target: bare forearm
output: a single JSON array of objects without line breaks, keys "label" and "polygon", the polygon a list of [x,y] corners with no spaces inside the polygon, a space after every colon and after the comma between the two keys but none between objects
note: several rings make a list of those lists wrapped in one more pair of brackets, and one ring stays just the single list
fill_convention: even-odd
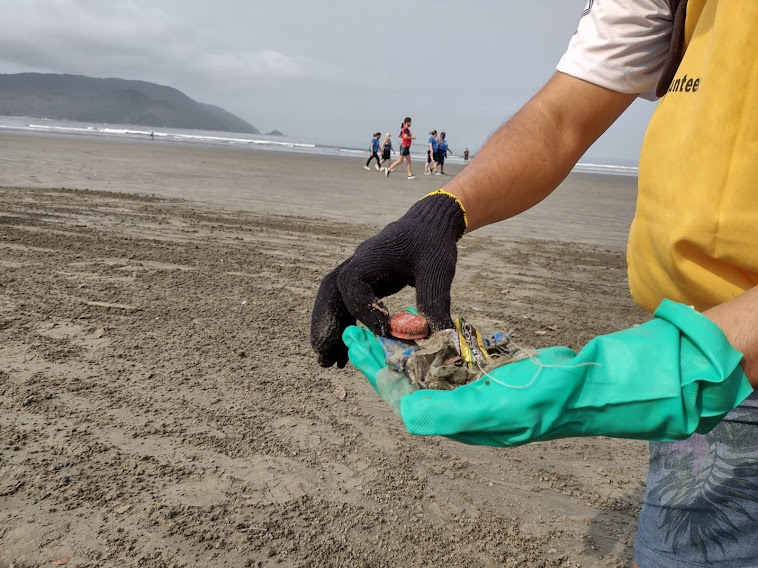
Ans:
[{"label": "bare forearm", "polygon": [[460,198],[468,218],[468,231],[517,215],[543,200],[560,184],[584,152],[613,122],[636,97],[610,91],[557,72],[540,92],[491,137],[472,164],[460,173],[444,188]]},{"label": "bare forearm", "polygon": [[745,355],[741,365],[754,389],[758,388],[758,287],[755,287],[737,297],[704,312],[705,315],[720,327],[733,347]]}]

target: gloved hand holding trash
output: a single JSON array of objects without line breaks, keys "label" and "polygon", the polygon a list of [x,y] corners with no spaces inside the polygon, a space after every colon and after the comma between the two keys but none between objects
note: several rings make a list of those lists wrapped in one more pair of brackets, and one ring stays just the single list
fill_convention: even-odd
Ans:
[{"label": "gloved hand holding trash", "polygon": [[416,304],[428,321],[432,331],[453,327],[450,315],[450,291],[455,272],[457,253],[456,242],[466,230],[465,214],[457,198],[440,190],[426,196],[414,204],[404,216],[358,246],[352,256],[327,275],[323,280],[317,295],[312,315],[311,343],[318,356],[318,363],[327,368],[336,363],[341,369],[348,362],[347,349],[342,340],[344,330],[359,320],[377,334],[386,335],[389,331],[389,312],[380,300],[395,293],[407,286],[414,286],[416,290]]},{"label": "gloved hand holding trash", "polygon": [[398,413],[409,432],[419,435],[442,435],[465,443],[495,446],[514,446],[532,442],[566,437],[603,436],[668,441],[686,438],[694,432],[706,433],[753,391],[739,364],[742,355],[733,349],[718,326],[692,308],[665,300],[655,312],[655,319],[639,326],[593,339],[578,354],[565,346],[538,350],[536,354],[491,370],[475,381],[451,390],[416,390],[407,376],[387,368],[384,348],[369,330],[355,326],[348,327],[343,335],[351,361]]},{"label": "gloved hand holding trash", "polygon": [[[462,442],[494,446],[510,446],[564,437],[600,435],[651,440],[674,440],[709,431],[728,413],[753,391],[739,364],[742,357],[730,344],[718,326],[692,308],[665,300],[655,313],[655,319],[637,327],[592,339],[578,354],[566,347],[544,348],[521,360],[489,370],[475,381],[450,390],[419,389],[403,374],[387,368],[385,351],[376,337],[389,334],[389,314],[380,300],[407,285],[416,285],[418,310],[429,320],[431,332],[454,327],[450,312],[450,291],[457,257],[455,244],[465,231],[466,221],[462,205],[455,197],[440,190],[418,201],[405,216],[359,246],[353,256],[324,278],[315,303],[310,338],[322,366],[344,366],[349,359],[399,414],[406,428],[413,434],[446,436]],[[356,318],[369,328],[356,327]]]}]

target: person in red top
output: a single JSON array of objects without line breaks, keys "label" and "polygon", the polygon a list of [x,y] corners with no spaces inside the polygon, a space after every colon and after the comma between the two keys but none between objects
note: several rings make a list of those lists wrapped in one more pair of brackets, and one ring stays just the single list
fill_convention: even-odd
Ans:
[{"label": "person in red top", "polygon": [[412,141],[415,139],[410,130],[412,119],[406,116],[401,127],[401,131],[399,135],[401,139],[400,148],[400,154],[397,160],[388,167],[384,169],[386,176],[389,176],[390,172],[397,166],[401,164],[405,159],[407,168],[408,180],[415,179],[411,169],[411,162],[410,149]]}]

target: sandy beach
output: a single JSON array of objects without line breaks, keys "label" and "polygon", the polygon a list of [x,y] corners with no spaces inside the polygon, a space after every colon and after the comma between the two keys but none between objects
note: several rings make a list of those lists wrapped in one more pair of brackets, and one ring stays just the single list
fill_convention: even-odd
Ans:
[{"label": "sandy beach", "polygon": [[[321,278],[379,226],[396,218],[422,195],[441,187],[444,177],[423,177],[423,163],[415,164],[416,181],[363,170],[363,159],[232,148],[0,132],[0,568],[41,566],[108,567],[282,566],[622,567],[630,564],[646,470],[646,443],[602,438],[561,440],[512,449],[492,449],[411,436],[354,367],[322,370],[316,363],[308,342],[311,305]],[[635,179],[574,173],[552,196],[527,214],[463,238],[453,293],[453,312],[487,329],[511,329],[522,344],[579,348],[592,337],[643,322],[648,316],[633,303],[627,290],[624,247],[635,200]],[[387,301],[394,310],[414,302],[411,289]]]}]

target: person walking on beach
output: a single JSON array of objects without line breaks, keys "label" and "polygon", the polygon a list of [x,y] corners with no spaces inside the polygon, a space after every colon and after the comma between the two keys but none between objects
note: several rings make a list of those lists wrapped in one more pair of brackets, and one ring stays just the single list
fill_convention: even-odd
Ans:
[{"label": "person walking on beach", "polygon": [[439,172],[435,172],[436,175],[448,175],[444,173],[444,163],[448,152],[452,153],[449,149],[448,143],[446,140],[446,133],[441,131],[440,136],[437,146],[438,146],[437,155],[435,159],[439,167]]},{"label": "person walking on beach", "polygon": [[380,164],[381,169],[385,163],[390,161],[393,150],[391,138],[391,134],[388,132],[381,146],[382,158]]},{"label": "person walking on beach", "polygon": [[370,155],[364,167],[365,170],[370,170],[369,164],[373,158],[377,161],[375,166],[376,170],[380,170],[381,165],[378,153],[380,144],[379,139],[381,135],[381,132],[376,132],[373,136],[370,142],[369,149]]},{"label": "person walking on beach", "polygon": [[427,152],[427,162],[426,160],[424,175],[429,175],[433,173],[436,166],[437,146],[437,130],[433,130],[429,132]]},{"label": "person walking on beach", "polygon": [[410,128],[412,121],[411,117],[406,117],[401,126],[401,130],[399,136],[401,138],[400,149],[400,154],[397,160],[384,170],[386,176],[389,176],[392,170],[399,165],[405,160],[408,178],[410,180],[415,179],[411,169],[411,162],[410,149],[412,142],[416,138],[412,134]]},{"label": "person walking on beach", "polygon": [[464,165],[467,165],[469,160],[469,149],[467,148],[465,148],[463,155],[464,161]]},{"label": "person walking on beach", "polygon": [[[639,0],[635,2],[589,1],[557,70],[537,94],[492,135],[473,162],[439,190],[420,198],[401,218],[358,246],[351,257],[324,277],[312,313],[311,343],[322,366],[352,362],[390,402],[411,434],[445,436],[464,443],[504,447],[567,437],[604,436],[650,440],[649,472],[634,552],[635,565],[641,568],[758,567],[758,381],[758,161],[754,158],[758,142],[758,83],[747,70],[758,70],[758,3],[754,0]],[[415,285],[417,305],[433,332],[452,327],[450,291],[457,259],[457,241],[469,232],[527,211],[555,190],[590,146],[639,97],[660,100],[647,129],[640,156],[637,205],[627,244],[628,280],[633,299],[653,316],[641,325],[594,338],[577,353],[565,347],[544,348],[531,357],[491,370],[486,377],[450,391],[414,390],[406,383],[387,383],[383,350],[372,335],[388,333],[389,315],[380,298]],[[602,307],[587,305],[602,320]],[[358,319],[369,329],[354,326]]]}]

